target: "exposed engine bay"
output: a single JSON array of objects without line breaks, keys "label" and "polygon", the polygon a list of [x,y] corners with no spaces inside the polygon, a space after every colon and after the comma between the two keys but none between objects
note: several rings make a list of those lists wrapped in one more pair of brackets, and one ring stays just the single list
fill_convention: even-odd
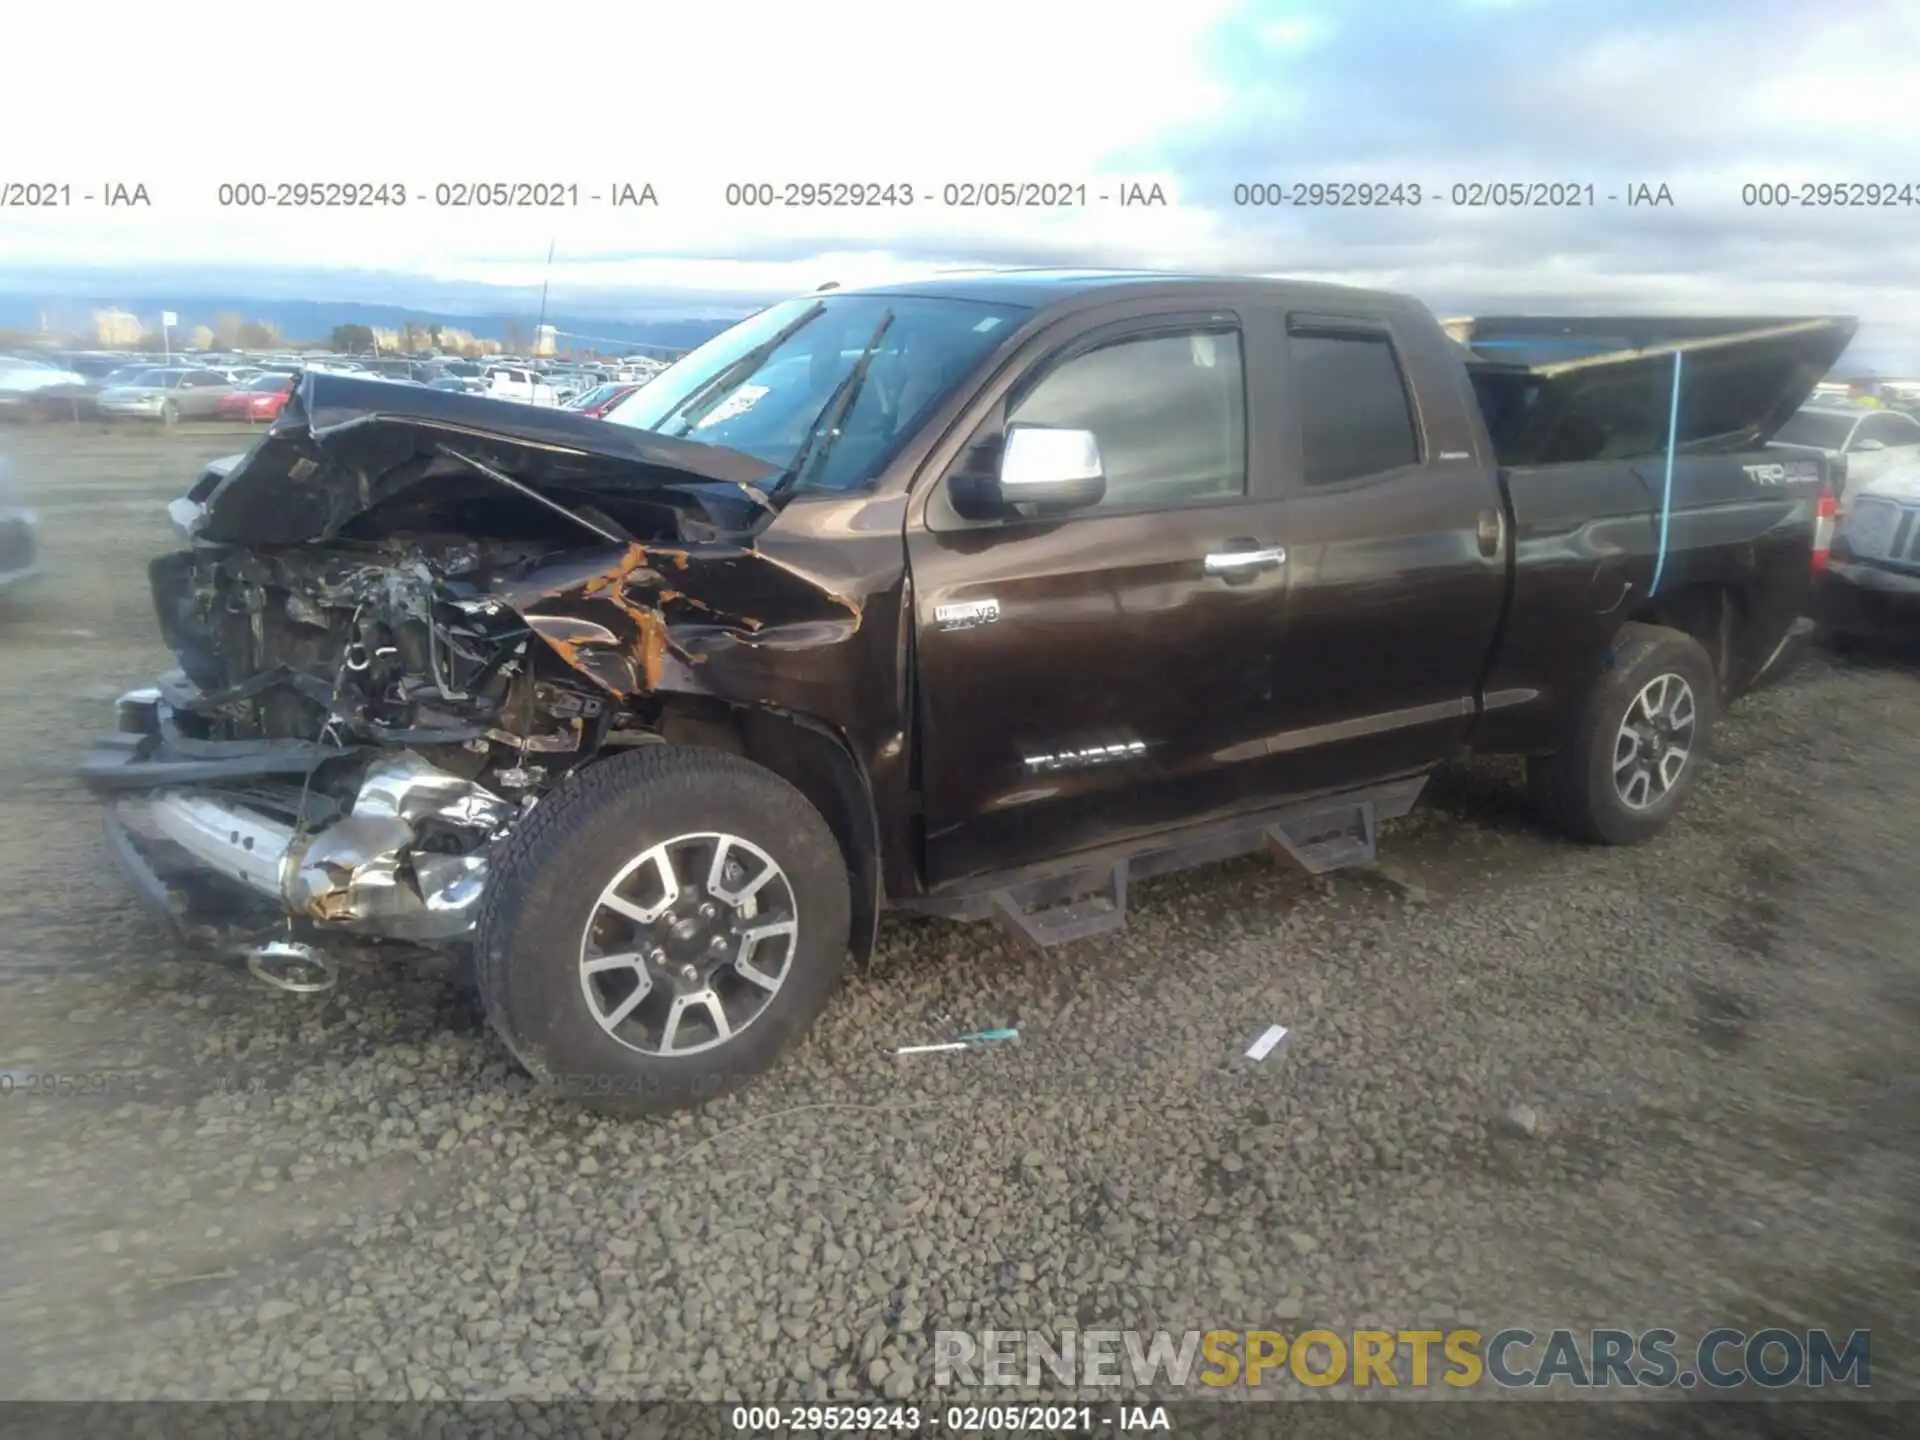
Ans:
[{"label": "exposed engine bay", "polygon": [[[491,593],[506,572],[524,573],[541,558],[528,550],[444,540],[378,546],[177,552],[154,562],[151,579],[164,637],[197,692],[180,711],[182,734],[207,740],[325,740],[337,744],[455,745],[487,757],[487,769],[513,764],[530,753],[574,754],[607,710],[605,691],[542,652],[530,623]],[[542,625],[566,641],[587,623],[544,616]],[[635,579],[631,568],[615,584]]]},{"label": "exposed engine bay", "polygon": [[[752,483],[767,467],[740,453],[622,433],[617,427],[454,394],[403,395],[416,414],[370,411],[397,387],[310,374],[286,415],[250,453],[212,465],[171,513],[188,546],[153,560],[148,573],[160,631],[181,668],[121,700],[119,730],[81,768],[89,784],[114,794],[108,833],[176,915],[204,880],[269,902],[268,914],[388,939],[456,941],[471,931],[484,881],[486,848],[574,768],[613,746],[656,741],[662,688],[699,691],[695,671],[715,645],[755,642],[771,613],[818,634],[821,623],[858,628],[853,607],[755,552],[752,535],[772,509]],[[689,592],[726,595],[726,607]]]},{"label": "exposed engine bay", "polygon": [[[416,941],[455,939],[469,930],[483,880],[483,848],[568,770],[603,750],[619,727],[634,741],[648,740],[646,696],[668,643],[658,595],[663,583],[638,546],[551,561],[538,547],[414,536],[384,542],[264,549],[205,547],[165,555],[150,572],[163,635],[182,665],[151,692],[122,703],[122,731],[149,736],[151,753],[232,757],[247,783],[148,796],[121,806],[128,824],[315,923]],[[522,598],[549,590],[553,609],[527,614],[495,592]],[[562,589],[584,567],[596,570],[600,581]]]}]

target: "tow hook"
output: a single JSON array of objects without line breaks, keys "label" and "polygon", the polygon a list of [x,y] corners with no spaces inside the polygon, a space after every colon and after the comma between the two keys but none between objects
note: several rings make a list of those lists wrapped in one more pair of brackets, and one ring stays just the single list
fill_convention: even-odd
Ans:
[{"label": "tow hook", "polygon": [[317,947],[299,942],[280,940],[259,945],[247,950],[246,960],[248,971],[265,984],[287,992],[304,994],[324,992],[334,987],[338,978],[338,964]]}]

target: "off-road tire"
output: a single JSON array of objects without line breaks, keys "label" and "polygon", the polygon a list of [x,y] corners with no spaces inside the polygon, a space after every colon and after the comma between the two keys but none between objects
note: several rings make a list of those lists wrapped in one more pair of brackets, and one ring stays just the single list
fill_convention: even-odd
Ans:
[{"label": "off-road tire", "polygon": [[[1574,717],[1568,742],[1555,754],[1527,760],[1528,795],[1542,820],[1573,839],[1593,844],[1628,845],[1644,842],[1665,828],[1697,782],[1720,707],[1719,684],[1708,652],[1692,636],[1666,627],[1637,623],[1624,626],[1613,644],[1607,667],[1591,686]],[[1649,682],[1664,674],[1681,676],[1692,690],[1697,717],[1690,754],[1670,789],[1645,809],[1632,809],[1618,793],[1613,768],[1616,739],[1628,710]]]},{"label": "off-road tire", "polygon": [[[656,744],[590,764],[555,788],[493,850],[473,948],[476,978],[487,1017],[508,1048],[541,1085],[598,1112],[620,1115],[659,1114],[696,1105],[745,1087],[814,1022],[835,989],[847,956],[851,907],[848,868],[827,821],[797,789],[763,768],[725,751]],[[727,832],[762,848],[782,868],[792,889],[800,930],[784,981],[754,1021],[715,1048],[684,1056],[645,1055],[612,1038],[596,1021],[581,991],[580,939],[603,887],[636,855],[677,836],[710,831]]]}]

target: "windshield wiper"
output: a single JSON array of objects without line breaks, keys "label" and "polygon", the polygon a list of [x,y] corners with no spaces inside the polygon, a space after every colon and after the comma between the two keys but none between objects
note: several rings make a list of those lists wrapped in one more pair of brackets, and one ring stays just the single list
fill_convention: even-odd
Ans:
[{"label": "windshield wiper", "polygon": [[666,426],[677,419],[686,422],[673,438],[683,437],[741,381],[751,375],[801,328],[825,310],[824,302],[817,301],[771,337],[710,378],[663,418],[655,428],[655,433],[667,434]]},{"label": "windshield wiper", "polygon": [[801,484],[813,468],[823,464],[844,422],[857,400],[872,362],[884,337],[894,320],[894,312],[890,308],[882,315],[861,355],[828,397],[802,445],[787,469],[769,490],[769,496],[777,496]]}]

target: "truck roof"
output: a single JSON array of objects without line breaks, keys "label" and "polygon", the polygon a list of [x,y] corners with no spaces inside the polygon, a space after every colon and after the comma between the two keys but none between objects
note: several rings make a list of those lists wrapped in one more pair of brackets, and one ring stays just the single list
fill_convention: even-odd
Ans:
[{"label": "truck roof", "polygon": [[1227,287],[1307,301],[1333,302],[1361,295],[1404,302],[1407,297],[1331,283],[1257,276],[1140,270],[1035,268],[949,272],[917,280],[837,290],[843,294],[888,294],[957,299],[1041,309],[1098,292],[1140,298],[1161,294],[1172,295],[1192,285]]}]

